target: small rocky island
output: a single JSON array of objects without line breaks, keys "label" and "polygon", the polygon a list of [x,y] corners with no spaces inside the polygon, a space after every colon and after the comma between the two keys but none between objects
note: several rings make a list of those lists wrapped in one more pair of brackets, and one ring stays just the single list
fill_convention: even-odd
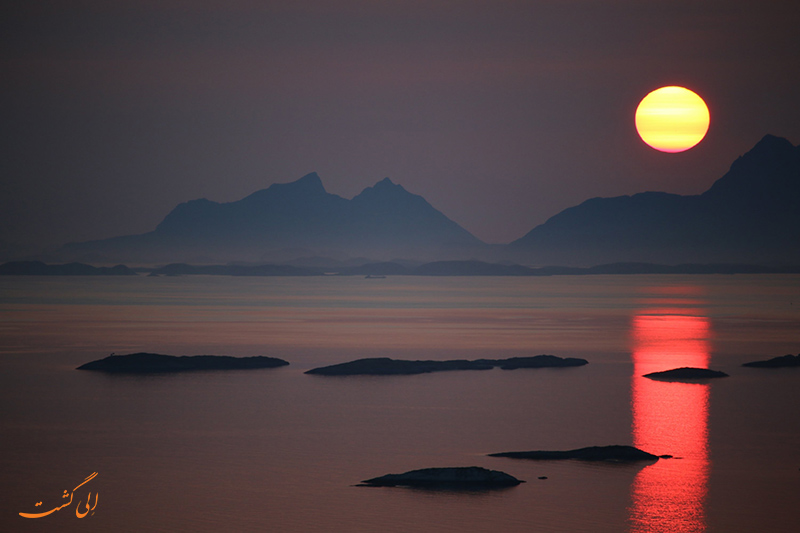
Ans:
[{"label": "small rocky island", "polygon": [[727,373],[704,368],[683,367],[670,370],[645,374],[643,377],[655,380],[668,381],[686,381],[701,380],[717,378],[728,377]]},{"label": "small rocky island", "polygon": [[519,459],[540,460],[567,460],[571,459],[584,461],[601,462],[624,462],[657,461],[659,457],[632,446],[613,445],[609,446],[596,446],[564,451],[533,451],[507,452],[488,454],[492,457],[503,457]]},{"label": "small rocky island", "polygon": [[760,368],[779,368],[800,367],[800,354],[796,355],[787,354],[787,355],[777,357],[767,360],[744,363],[742,366]]},{"label": "small rocky island", "polygon": [[525,482],[503,472],[475,466],[471,467],[461,467],[429,468],[411,471],[401,474],[390,474],[362,481],[360,486],[385,487],[401,486],[427,488],[464,489],[470,490],[512,487]]},{"label": "small rocky island", "polygon": [[551,355],[539,355],[528,357],[517,357],[505,359],[451,360],[442,361],[426,360],[397,360],[389,358],[369,358],[308,370],[305,374],[312,374],[334,376],[357,375],[409,375],[444,371],[465,370],[489,370],[496,367],[506,370],[525,368],[568,367],[582,366],[589,363],[584,359],[576,358],[563,358]]},{"label": "small rocky island", "polygon": [[176,372],[200,370],[225,370],[271,368],[285,366],[290,363],[281,359],[263,356],[241,357],[210,355],[182,356],[176,356],[148,353],[135,353],[127,355],[117,355],[113,354],[103,359],[93,361],[77,367],[77,370],[87,370],[111,373],[138,374]]}]

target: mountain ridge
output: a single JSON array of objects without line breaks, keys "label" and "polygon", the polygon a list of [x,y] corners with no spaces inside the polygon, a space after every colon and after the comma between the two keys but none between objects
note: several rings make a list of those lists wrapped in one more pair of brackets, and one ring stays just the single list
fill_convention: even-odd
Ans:
[{"label": "mountain ridge", "polygon": [[734,161],[729,170],[702,194],[686,196],[667,193],[647,192],[610,198],[592,198],[560,212],[509,245],[509,256],[542,264],[588,265],[619,261],[640,261],[660,263],[701,262],[746,262],[759,264],[790,263],[800,261],[800,222],[796,214],[800,204],[800,149],[785,139],[767,134],[749,151]]},{"label": "mountain ridge", "polygon": [[800,149],[784,138],[766,134],[755,146],[732,163],[729,170],[701,194],[687,196],[663,192],[649,191],[609,198],[595,197],[561,211],[508,245],[486,245],[422,198],[386,177],[349,200],[327,192],[318,174],[312,172],[292,182],[273,184],[234,202],[220,203],[203,198],[181,203],[168,213],[152,232],[65,245],[62,256],[69,260],[100,262],[155,262],[284,261],[306,256],[367,257],[374,262],[401,257],[423,261],[478,259],[540,265],[586,266],[622,262],[670,264],[695,263],[729,263],[775,265],[800,264],[800,178]]},{"label": "mountain ridge", "polygon": [[294,182],[274,184],[233,202],[219,203],[202,198],[178,204],[151,232],[65,245],[64,252],[71,258],[122,261],[192,261],[280,259],[280,255],[311,251],[355,255],[369,253],[373,256],[390,258],[405,254],[424,258],[445,255],[460,257],[464,250],[483,247],[484,243],[432,206],[421,196],[413,194],[386,178],[349,200],[327,192],[318,175],[312,171]]}]

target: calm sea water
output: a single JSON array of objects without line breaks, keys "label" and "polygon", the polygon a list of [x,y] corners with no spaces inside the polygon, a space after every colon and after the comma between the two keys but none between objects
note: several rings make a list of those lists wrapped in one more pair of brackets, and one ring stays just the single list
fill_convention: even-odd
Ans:
[{"label": "calm sea water", "polygon": [[[800,352],[800,276],[656,276],[652,275],[531,278],[245,278],[211,277],[155,278],[0,278],[0,394],[2,438],[0,442],[0,531],[273,531],[277,532],[542,531],[601,532],[800,531],[800,371],[743,369],[741,362]],[[410,376],[332,378],[302,374],[309,368],[365,357],[386,356],[409,359],[497,358],[541,354],[584,357],[591,363],[581,368],[469,371]],[[287,359],[292,365],[277,369],[150,376],[110,376],[73,370],[81,364],[110,354],[140,351],[179,354],[268,355]],[[473,465],[502,470],[528,482],[508,490],[465,493],[353,486],[363,479],[425,467]],[[485,456],[490,452],[570,448],[626,443],[675,458],[644,466],[523,461]],[[709,366],[732,376],[706,384],[660,383],[641,378],[641,374],[681,366]],[[17,513],[41,513],[66,504],[65,489],[75,501],[46,517],[25,519]],[[95,471],[97,476],[73,490]]]}]

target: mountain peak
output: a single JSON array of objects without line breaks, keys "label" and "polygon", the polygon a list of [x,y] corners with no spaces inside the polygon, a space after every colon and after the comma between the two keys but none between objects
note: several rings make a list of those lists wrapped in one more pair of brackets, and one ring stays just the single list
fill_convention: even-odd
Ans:
[{"label": "mountain peak", "polygon": [[372,187],[367,187],[358,195],[353,200],[362,201],[366,199],[385,198],[408,198],[417,196],[410,193],[404,189],[401,185],[393,183],[390,178],[386,177],[378,182]]},{"label": "mountain peak", "polygon": [[364,193],[368,190],[381,193],[402,192],[406,192],[404,188],[401,185],[393,183],[390,178],[386,177],[375,184],[373,187],[365,189]]},{"label": "mountain peak", "polygon": [[767,134],[751,149],[737,160],[734,165],[740,164],[743,162],[749,165],[760,165],[766,162],[771,162],[773,165],[778,162],[783,163],[791,159],[795,151],[795,147],[787,139]]},{"label": "mountain peak", "polygon": [[795,147],[787,139],[770,134],[766,134],[754,147],[751,151],[760,151],[766,149],[792,149]]},{"label": "mountain peak", "polygon": [[311,172],[293,182],[278,184],[274,184],[269,187],[270,188],[291,190],[306,193],[327,193],[320,178],[316,172]]},{"label": "mountain peak", "polygon": [[798,173],[800,169],[800,152],[787,139],[767,134],[756,145],[732,164],[728,173],[714,183],[710,189],[702,195],[706,197],[729,197],[734,194],[743,200],[752,199],[752,195],[763,196],[768,190],[773,194],[783,195],[789,193],[796,194],[798,187]]},{"label": "mountain peak", "polygon": [[734,165],[738,164],[741,161],[746,161],[750,164],[761,164],[766,161],[783,162],[791,159],[795,151],[795,147],[787,139],[769,134],[767,134],[751,149],[736,161]]},{"label": "mountain peak", "polygon": [[290,197],[300,198],[308,196],[319,196],[328,194],[324,187],[320,178],[316,172],[312,172],[292,182],[286,183],[274,183],[267,188],[254,192],[242,200],[246,203],[257,203],[263,201],[267,198],[271,198],[277,195],[283,197],[289,196]]}]

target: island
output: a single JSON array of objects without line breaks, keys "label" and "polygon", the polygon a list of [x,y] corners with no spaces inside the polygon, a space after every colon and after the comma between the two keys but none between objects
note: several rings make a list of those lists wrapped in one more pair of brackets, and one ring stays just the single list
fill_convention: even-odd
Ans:
[{"label": "island", "polygon": [[276,276],[320,276],[324,274],[321,269],[307,268],[281,264],[265,264],[252,266],[248,265],[193,265],[182,263],[174,263],[152,270],[151,275],[156,276],[210,275],[229,276],[238,276],[242,277],[249,276],[259,277]]},{"label": "island", "polygon": [[728,377],[727,373],[704,368],[683,367],[670,370],[645,374],[643,377],[655,380],[668,381],[684,381],[701,380],[717,378]]},{"label": "island", "polygon": [[565,451],[535,451],[505,452],[488,454],[492,457],[504,457],[518,459],[541,460],[567,460],[571,459],[583,461],[598,462],[614,462],[621,463],[647,461],[651,462],[657,461],[659,457],[632,446],[616,445],[608,446],[595,446]]},{"label": "island", "polygon": [[98,371],[107,373],[136,374],[164,373],[200,370],[223,370],[246,369],[273,368],[290,364],[282,359],[263,356],[241,357],[210,355],[182,356],[176,356],[148,353],[135,353],[127,355],[118,355],[112,354],[106,358],[90,362],[76,368],[82,370]]},{"label": "island", "polygon": [[580,358],[563,358],[551,355],[539,355],[528,357],[516,357],[504,359],[492,360],[477,360],[480,361],[488,361],[503,370],[512,370],[526,368],[549,368],[572,367],[582,366],[588,364],[587,360]]},{"label": "island", "polygon": [[764,368],[777,368],[800,367],[800,354],[796,355],[789,354],[777,357],[767,360],[757,361],[745,363],[741,366],[747,367]]},{"label": "island", "polygon": [[505,359],[450,360],[443,361],[425,360],[397,360],[389,358],[368,358],[312,369],[305,372],[307,374],[334,376],[357,375],[409,375],[444,371],[465,370],[489,370],[496,367],[506,370],[525,368],[566,367],[582,366],[589,363],[584,359],[576,358],[563,358],[551,355],[539,355],[530,357],[517,357]]},{"label": "island", "polygon": [[383,487],[392,487],[399,486],[429,488],[462,489],[473,490],[512,487],[524,482],[504,472],[473,466],[471,467],[459,467],[429,468],[411,471],[400,474],[390,474],[362,481],[360,486]]},{"label": "island", "polygon": [[76,262],[65,264],[47,264],[40,261],[13,261],[0,265],[0,275],[49,276],[136,276],[137,272],[122,264],[111,267],[97,267],[86,264]]}]

